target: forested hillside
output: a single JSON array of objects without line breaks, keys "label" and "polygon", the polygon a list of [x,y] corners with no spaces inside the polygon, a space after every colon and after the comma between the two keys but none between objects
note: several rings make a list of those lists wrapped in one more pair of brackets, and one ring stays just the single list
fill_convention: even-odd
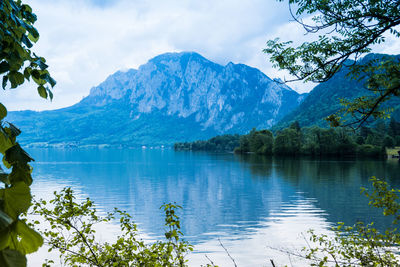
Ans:
[{"label": "forested hillside", "polygon": [[[295,121],[298,121],[302,127],[315,125],[323,127],[328,127],[328,122],[324,119],[344,107],[340,103],[340,99],[346,99],[350,100],[363,95],[373,94],[365,88],[365,80],[359,80],[348,77],[349,67],[343,67],[340,71],[333,76],[330,80],[319,84],[315,87],[298,107],[288,114],[273,127],[274,130],[285,128]],[[384,105],[393,108],[395,117],[398,121],[400,118],[400,98],[394,98]],[[374,59],[378,59],[382,60],[388,57],[394,58],[392,57],[400,58],[400,56],[393,56],[381,54],[369,54],[363,58],[360,64],[364,64]],[[347,64],[351,65],[351,61]]]}]

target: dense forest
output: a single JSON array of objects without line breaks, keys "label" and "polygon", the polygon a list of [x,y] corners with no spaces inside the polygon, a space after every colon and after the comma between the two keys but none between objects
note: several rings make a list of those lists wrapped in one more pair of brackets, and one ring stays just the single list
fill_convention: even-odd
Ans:
[{"label": "dense forest", "polygon": [[192,142],[174,143],[174,150],[183,150],[204,151],[225,152],[229,152],[234,151],[235,148],[239,147],[240,143],[239,143],[241,136],[237,134],[233,135],[226,134],[226,135],[217,136],[210,139],[206,141],[200,140]]},{"label": "dense forest", "polygon": [[396,146],[400,146],[400,123],[392,118],[390,122],[378,121],[374,126],[368,127],[364,126],[355,132],[342,128],[321,128],[316,126],[301,128],[297,121],[293,123],[287,128],[278,131],[274,134],[268,130],[259,130],[253,129],[248,135],[226,135],[214,137],[206,141],[201,141],[178,143],[174,145],[174,150],[213,151],[233,151],[236,153],[253,153],[267,155],[289,155],[293,156],[298,155],[327,156],[348,156],[371,157],[381,158],[386,156],[386,148],[391,148]]}]

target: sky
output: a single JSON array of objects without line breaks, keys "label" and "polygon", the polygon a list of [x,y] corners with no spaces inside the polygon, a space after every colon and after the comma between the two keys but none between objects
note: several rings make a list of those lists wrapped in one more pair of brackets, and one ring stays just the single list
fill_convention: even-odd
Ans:
[{"label": "sky", "polygon": [[[116,71],[139,67],[153,57],[166,52],[196,51],[211,61],[224,65],[230,62],[241,63],[258,68],[271,78],[290,78],[287,73],[273,68],[267,55],[261,52],[268,40],[279,37],[283,40],[293,40],[296,44],[309,40],[310,36],[304,34],[303,28],[291,19],[287,2],[278,2],[274,0],[150,0],[25,0],[33,9],[39,19],[34,25],[40,33],[40,38],[33,48],[34,52],[46,58],[50,72],[57,84],[53,91],[54,95],[53,101],[45,100],[39,97],[34,83],[26,83],[20,89],[0,91],[0,101],[10,110],[44,110],[55,109],[73,105],[89,94],[90,89],[99,84]],[[378,48],[374,52],[400,53],[400,41],[389,38],[385,45]],[[316,84],[299,82],[287,84],[300,93],[310,91]]]}]

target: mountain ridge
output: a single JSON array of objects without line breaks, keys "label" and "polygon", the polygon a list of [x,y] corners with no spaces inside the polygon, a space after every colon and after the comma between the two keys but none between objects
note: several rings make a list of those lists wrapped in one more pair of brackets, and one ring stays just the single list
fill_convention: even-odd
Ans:
[{"label": "mountain ridge", "polygon": [[118,71],[111,75],[104,81],[90,90],[90,94],[75,105],[58,110],[37,112],[30,111],[10,112],[8,120],[20,127],[22,131],[21,140],[24,144],[44,143],[111,144],[136,145],[169,145],[177,141],[188,141],[209,138],[215,135],[229,133],[246,133],[253,127],[268,128],[298,105],[305,98],[286,85],[268,77],[258,69],[242,64],[229,63],[223,66],[213,62],[194,52],[182,52],[180,53],[167,53],[154,57],[136,70]]}]

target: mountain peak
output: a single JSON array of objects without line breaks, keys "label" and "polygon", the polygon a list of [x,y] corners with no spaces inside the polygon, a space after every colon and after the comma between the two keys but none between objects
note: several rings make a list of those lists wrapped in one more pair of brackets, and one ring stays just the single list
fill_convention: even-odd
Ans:
[{"label": "mountain peak", "polygon": [[[195,52],[181,52],[179,53],[166,53],[153,58],[137,70],[119,71],[110,76],[102,83],[92,89],[90,95],[78,104],[63,110],[49,112],[48,120],[55,118],[65,121],[66,128],[59,131],[60,136],[54,136],[55,140],[71,141],[83,143],[122,143],[131,145],[168,144],[179,141],[199,139],[207,139],[218,134],[233,133],[246,133],[254,127],[261,129],[271,126],[299,104],[299,94],[272,80],[260,71],[243,64],[230,64],[223,66],[212,62]],[[64,134],[71,130],[71,124],[80,125],[73,134]],[[48,126],[44,126],[38,131],[45,134]],[[26,121],[25,114],[20,113],[21,118]],[[33,141],[41,142],[40,136]],[[32,123],[40,124],[32,118]]]},{"label": "mountain peak", "polygon": [[164,62],[179,61],[187,61],[185,62],[192,61],[196,61],[211,62],[204,57],[198,53],[189,51],[186,51],[182,52],[170,52],[159,55],[149,60],[149,63],[159,64]]},{"label": "mountain peak", "polygon": [[[164,53],[151,59],[131,75],[120,72],[114,74],[92,91],[88,98],[90,103],[100,106],[104,106],[123,98],[138,116],[159,112],[183,118],[194,116],[196,121],[205,129],[212,128],[220,134],[248,120],[247,116],[257,118],[252,123],[252,127],[264,128],[269,127],[292,108],[298,105],[299,94],[291,89],[286,85],[272,80],[259,70],[243,64],[229,63],[225,66],[214,63],[195,52]],[[249,130],[245,127],[236,131],[242,132]],[[287,107],[285,103],[291,103],[293,107]],[[265,114],[261,118],[258,114]]]}]

